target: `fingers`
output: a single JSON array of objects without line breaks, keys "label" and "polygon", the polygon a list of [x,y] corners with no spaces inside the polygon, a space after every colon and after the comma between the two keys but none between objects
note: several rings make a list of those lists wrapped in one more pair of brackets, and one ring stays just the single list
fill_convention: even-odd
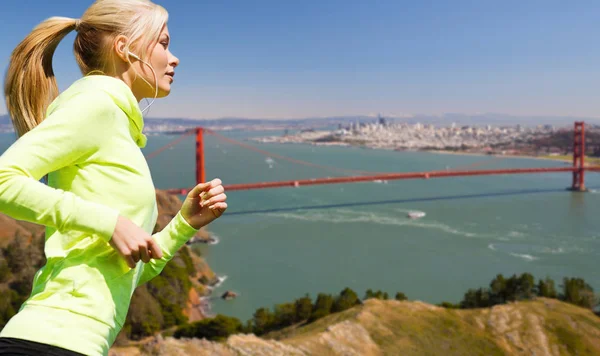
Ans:
[{"label": "fingers", "polygon": [[198,199],[199,195],[202,199],[203,192],[205,195],[209,189],[219,186],[224,183],[218,178],[215,178],[209,182],[203,183],[201,183],[195,186],[188,194],[188,198],[194,199]]},{"label": "fingers", "polygon": [[124,251],[123,256],[130,268],[135,268],[136,264],[141,260],[145,263],[149,263],[151,259],[158,259],[162,258],[162,252],[157,242],[149,236],[148,240],[142,242],[138,245]]},{"label": "fingers", "polygon": [[119,216],[115,230],[109,242],[110,246],[118,252],[130,268],[135,268],[137,263],[141,260],[145,263],[149,263],[153,259],[160,259],[164,256],[159,245],[149,234],[125,217]]},{"label": "fingers", "polygon": [[212,197],[220,194],[224,192],[224,188],[222,185],[218,185],[211,189],[206,193],[205,192],[204,197],[205,199],[209,199]]},{"label": "fingers", "polygon": [[220,216],[227,208],[227,203],[223,202],[219,202],[210,206],[209,209],[214,213],[218,212],[220,213],[216,216]]},{"label": "fingers", "polygon": [[136,264],[141,260],[145,263],[149,263],[151,259],[158,259],[162,258],[162,252],[157,242],[150,237],[147,241],[142,242],[140,245],[125,249],[121,252],[124,258],[130,268],[135,268]]},{"label": "fingers", "polygon": [[202,192],[210,187],[210,182],[205,182],[207,183],[201,183],[192,188],[188,194],[188,198],[198,198],[198,197]]},{"label": "fingers", "polygon": [[123,256],[128,266],[132,269],[136,267],[136,264],[133,259],[131,255],[127,255]]},{"label": "fingers", "polygon": [[149,254],[147,246],[143,246],[143,244],[140,248],[139,252],[140,258],[144,263],[146,263],[150,262],[150,254]]},{"label": "fingers", "polygon": [[162,250],[161,249],[157,242],[154,239],[150,238],[150,240],[148,242],[148,247],[149,247],[152,258],[159,259],[161,259],[163,256]]},{"label": "fingers", "polygon": [[227,197],[222,186],[220,186],[210,191],[213,192],[209,195],[200,203],[201,207],[208,206],[210,206],[215,203],[225,201]]},{"label": "fingers", "polygon": [[137,263],[140,259],[140,253],[139,249],[135,249],[131,251],[131,256],[134,262],[137,264]]},{"label": "fingers", "polygon": [[222,185],[222,181],[218,178],[213,179],[210,183],[211,188],[212,187],[216,187],[217,186]]},{"label": "fingers", "polygon": [[201,183],[197,185],[188,193],[188,197],[191,198],[196,198],[200,196],[203,192],[205,192],[210,189],[221,185],[222,183],[221,179],[215,178],[209,182]]}]

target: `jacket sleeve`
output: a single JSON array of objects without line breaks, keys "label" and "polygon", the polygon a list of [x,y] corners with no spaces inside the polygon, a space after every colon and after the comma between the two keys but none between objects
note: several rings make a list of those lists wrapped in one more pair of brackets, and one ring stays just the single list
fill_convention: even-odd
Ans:
[{"label": "jacket sleeve", "polygon": [[179,249],[191,238],[199,231],[190,225],[183,217],[179,211],[176,215],[163,230],[152,235],[154,239],[159,245],[164,256],[160,259],[152,259],[150,262],[143,265],[143,271],[137,286],[139,286],[159,275],[165,266],[174,256]]},{"label": "jacket sleeve", "polygon": [[103,138],[111,133],[115,123],[117,109],[111,99],[104,93],[82,93],[60,105],[52,112],[36,127],[22,136],[0,156],[0,211],[13,218],[52,227],[59,231],[76,230],[92,234],[96,234],[107,241],[111,238],[115,228],[119,212],[110,207],[82,199],[73,193],[50,187],[40,182],[41,178],[47,174],[67,166],[75,165],[83,160],[94,156],[102,144]]}]

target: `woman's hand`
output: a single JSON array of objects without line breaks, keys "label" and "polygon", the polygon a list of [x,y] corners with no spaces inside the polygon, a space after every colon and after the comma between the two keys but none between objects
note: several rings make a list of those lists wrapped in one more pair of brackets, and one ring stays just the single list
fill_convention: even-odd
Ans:
[{"label": "woman's hand", "polygon": [[141,260],[146,264],[152,259],[158,259],[162,258],[162,252],[159,246],[148,233],[131,221],[123,216],[119,216],[117,222],[114,233],[109,243],[125,260],[130,268],[135,268],[137,262]]},{"label": "woman's hand", "polygon": [[226,197],[222,183],[220,179],[215,179],[209,182],[199,184],[190,191],[182,205],[181,212],[184,219],[195,229],[199,229],[205,226],[222,215],[227,208]]}]

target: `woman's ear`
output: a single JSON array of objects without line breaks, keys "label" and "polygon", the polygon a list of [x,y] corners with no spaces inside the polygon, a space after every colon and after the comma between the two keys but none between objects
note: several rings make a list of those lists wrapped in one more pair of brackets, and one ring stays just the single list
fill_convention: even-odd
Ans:
[{"label": "woman's ear", "polygon": [[116,53],[117,57],[126,62],[129,62],[129,54],[126,48],[128,38],[122,35],[118,35],[115,39],[113,43],[113,49]]}]

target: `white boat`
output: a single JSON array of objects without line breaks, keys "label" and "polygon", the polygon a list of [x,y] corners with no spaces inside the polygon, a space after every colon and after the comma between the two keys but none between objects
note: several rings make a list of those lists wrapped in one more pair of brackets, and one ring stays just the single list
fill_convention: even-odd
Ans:
[{"label": "white boat", "polygon": [[380,179],[372,181],[375,183],[381,183],[386,184],[389,182],[386,180],[378,180]]},{"label": "white boat", "polygon": [[425,212],[417,211],[412,211],[407,214],[408,217],[412,219],[418,219],[424,217],[426,215]]},{"label": "white boat", "polygon": [[270,168],[272,169],[274,165],[275,161],[270,157],[268,157],[265,159],[265,163],[267,163],[269,167]]}]

